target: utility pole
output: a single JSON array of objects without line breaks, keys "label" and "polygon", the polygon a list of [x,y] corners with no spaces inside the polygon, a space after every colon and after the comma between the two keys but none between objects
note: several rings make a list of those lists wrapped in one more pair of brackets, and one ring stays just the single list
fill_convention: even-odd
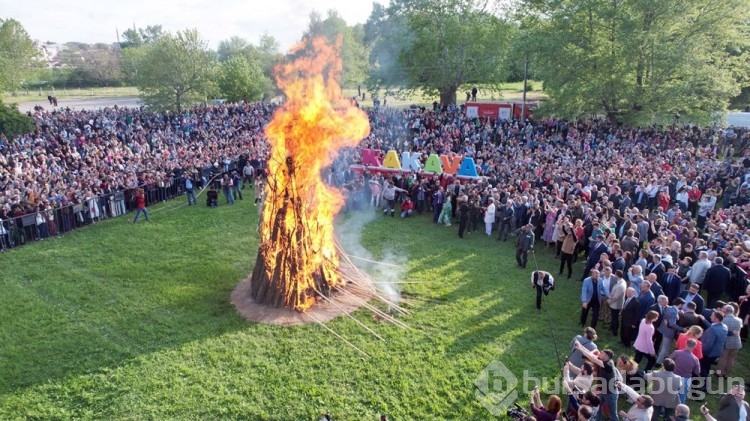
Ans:
[{"label": "utility pole", "polygon": [[527,50],[525,56],[524,76],[523,87],[523,95],[522,114],[521,116],[522,120],[525,120],[527,103],[527,80],[528,76],[529,54]]}]

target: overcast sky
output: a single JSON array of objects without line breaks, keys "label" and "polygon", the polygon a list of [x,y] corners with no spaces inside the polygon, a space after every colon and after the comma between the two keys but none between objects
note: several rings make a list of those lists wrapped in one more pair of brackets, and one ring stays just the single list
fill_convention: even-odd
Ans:
[{"label": "overcast sky", "polygon": [[[314,9],[324,17],[329,9],[336,9],[349,25],[366,22],[372,8],[373,0],[141,0],[68,0],[36,0],[32,2],[8,0],[0,0],[0,18],[13,18],[19,21],[34,40],[63,43],[73,41],[89,43],[103,42],[108,43],[117,41],[116,30],[123,31],[131,26],[141,27],[160,24],[168,31],[175,31],[187,28],[196,28],[209,43],[211,48],[216,48],[220,41],[237,34],[255,44],[264,32],[274,36],[285,51],[300,38],[309,21],[309,14]],[[389,0],[377,0],[382,4],[387,4]]]}]

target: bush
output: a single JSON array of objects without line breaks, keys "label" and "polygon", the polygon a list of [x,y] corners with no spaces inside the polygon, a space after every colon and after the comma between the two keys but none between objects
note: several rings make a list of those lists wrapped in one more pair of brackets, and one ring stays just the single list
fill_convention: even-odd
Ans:
[{"label": "bush", "polygon": [[5,105],[0,100],[0,133],[9,138],[15,137],[17,135],[31,132],[34,128],[33,120],[27,115],[20,112],[15,104],[9,105]]}]

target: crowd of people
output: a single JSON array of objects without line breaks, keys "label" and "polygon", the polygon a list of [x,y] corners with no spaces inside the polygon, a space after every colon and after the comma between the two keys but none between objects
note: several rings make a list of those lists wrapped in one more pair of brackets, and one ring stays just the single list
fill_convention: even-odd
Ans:
[{"label": "crowd of people", "polygon": [[[672,364],[682,377],[707,377],[715,361],[721,357],[715,375],[730,376],[733,362],[746,335],[750,305],[747,274],[750,259],[750,131],[736,128],[701,127],[689,124],[631,129],[601,118],[571,121],[554,119],[495,121],[466,118],[461,107],[399,109],[380,107],[368,111],[372,132],[355,148],[341,150],[324,178],[345,192],[347,211],[382,209],[383,215],[403,218],[431,212],[435,224],[456,225],[459,238],[465,239],[469,233],[496,237],[497,241],[516,240],[517,264],[526,268],[528,253],[544,248],[561,260],[556,276],[573,279],[574,263],[582,259],[582,270],[574,277],[582,282],[580,326],[594,329],[603,322],[625,347],[633,347],[636,367],[645,358],[647,371]],[[140,109],[114,108],[92,111],[34,109],[35,132],[12,139],[0,137],[0,235],[8,243],[10,221],[33,213],[40,238],[56,229],[52,210],[78,204],[91,220],[124,213],[129,197],[115,193],[132,190],[138,215],[163,191],[185,192],[189,204],[195,204],[195,190],[215,180],[207,205],[218,205],[218,189],[222,189],[226,203],[232,203],[248,181],[259,193],[269,147],[263,131],[276,106],[260,103],[200,107],[178,114],[154,114]],[[455,177],[407,171],[392,176],[370,167],[359,173],[350,166],[361,163],[362,149],[419,153],[423,164],[431,154],[473,157],[479,177]],[[675,353],[687,348],[698,354],[699,371],[683,372],[682,356]],[[554,270],[539,277],[538,290],[554,285]],[[615,404],[604,395],[612,419],[618,418]],[[590,360],[598,365],[604,352]]]},{"label": "crowd of people", "polygon": [[[597,366],[598,377],[611,380],[620,375],[614,394],[603,388],[588,401],[597,405],[578,405],[569,413],[583,419],[621,419],[635,420],[689,417],[685,399],[711,387],[709,377],[730,378],[750,320],[750,293],[747,271],[750,266],[750,155],[747,151],[750,133],[743,129],[702,128],[691,125],[641,129],[625,128],[604,120],[520,122],[494,122],[462,119],[460,111],[384,110],[373,114],[373,134],[358,147],[345,152],[340,159],[340,185],[348,189],[350,208],[382,207],[383,215],[432,213],[434,223],[449,226],[458,221],[458,237],[475,231],[505,241],[514,236],[518,266],[525,269],[529,252],[544,247],[561,261],[556,276],[573,279],[573,263],[582,259],[582,269],[575,279],[581,282],[581,327],[588,326],[594,339],[597,323],[606,324],[611,335],[633,353],[615,358],[611,350],[588,349],[574,370],[586,372],[585,361]],[[477,164],[478,179],[423,175],[410,170],[399,177],[384,176],[372,167],[360,175],[346,168],[350,162],[356,163],[362,148],[422,153],[423,163],[430,154],[471,156]],[[745,419],[744,383],[721,401],[717,419]],[[554,287],[554,273],[537,269],[531,276],[539,312],[542,296]],[[563,410],[554,395],[545,409],[538,395],[532,395],[532,409],[537,419],[552,419]],[[673,386],[666,392],[651,396],[630,386],[636,376],[646,383],[659,382]],[[627,394],[634,403],[629,411],[617,411],[618,395]],[[701,412],[710,420],[710,411],[704,407]]]},{"label": "crowd of people", "polygon": [[[188,200],[195,199],[194,192],[213,179],[228,201],[232,201],[247,180],[253,187],[253,178],[244,176],[245,167],[249,166],[262,175],[269,146],[262,131],[276,108],[270,104],[256,103],[197,108],[181,114],[153,114],[140,109],[114,107],[100,110],[82,110],[60,109],[50,111],[38,106],[31,114],[36,124],[36,131],[11,139],[0,137],[0,250],[14,244],[13,228],[24,226],[22,217],[29,216],[33,219],[30,235],[42,239],[60,232],[66,232],[74,225],[85,220],[92,222],[137,210],[136,191],[143,188],[146,202],[160,201],[189,191]],[[222,174],[230,176],[233,185],[222,184]]]}]

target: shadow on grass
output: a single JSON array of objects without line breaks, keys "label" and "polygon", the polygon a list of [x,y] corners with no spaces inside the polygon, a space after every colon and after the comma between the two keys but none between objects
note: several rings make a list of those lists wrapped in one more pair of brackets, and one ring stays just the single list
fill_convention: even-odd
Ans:
[{"label": "shadow on grass", "polygon": [[251,205],[210,209],[198,207],[169,210],[170,203],[152,208],[152,222],[134,225],[125,217],[110,220],[60,238],[32,244],[3,255],[3,294],[0,300],[0,314],[2,318],[0,360],[0,395],[59,378],[93,372],[104,367],[115,366],[144,354],[175,347],[199,339],[248,328],[248,324],[237,316],[229,301],[230,290],[250,271],[256,247],[255,238],[245,216],[254,214]]}]

